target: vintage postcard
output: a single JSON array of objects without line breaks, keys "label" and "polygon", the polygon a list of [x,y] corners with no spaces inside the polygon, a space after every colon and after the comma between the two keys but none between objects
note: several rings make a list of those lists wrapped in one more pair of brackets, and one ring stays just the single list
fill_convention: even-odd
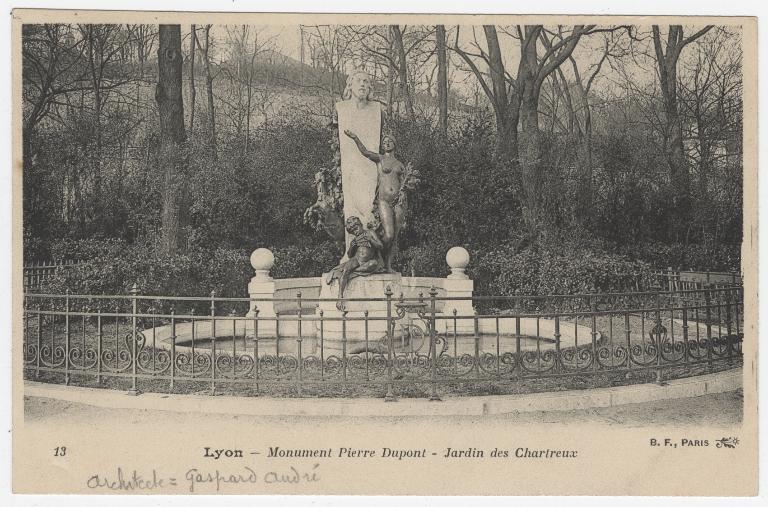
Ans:
[{"label": "vintage postcard", "polygon": [[758,485],[757,350],[757,22],[748,17],[679,17],[273,14],[22,10],[13,10],[13,492],[22,494],[251,495],[617,495],[754,496]]}]

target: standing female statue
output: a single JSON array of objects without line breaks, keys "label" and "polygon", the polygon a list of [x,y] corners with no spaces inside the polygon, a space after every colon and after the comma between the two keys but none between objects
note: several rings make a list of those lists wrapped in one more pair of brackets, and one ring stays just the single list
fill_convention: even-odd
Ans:
[{"label": "standing female statue", "polygon": [[374,153],[367,148],[355,133],[349,130],[343,132],[355,142],[361,154],[377,165],[378,175],[376,195],[374,205],[377,212],[381,227],[382,252],[386,271],[393,274],[392,262],[397,249],[397,239],[403,223],[406,209],[404,184],[410,175],[406,173],[406,166],[394,156],[395,142],[393,135],[384,135],[382,142],[382,154]]}]

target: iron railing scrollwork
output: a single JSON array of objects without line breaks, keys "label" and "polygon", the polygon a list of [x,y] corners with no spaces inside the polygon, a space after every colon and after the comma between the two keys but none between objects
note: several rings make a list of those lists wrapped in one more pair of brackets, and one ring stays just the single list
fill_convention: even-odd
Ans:
[{"label": "iron railing scrollwork", "polygon": [[[126,296],[26,294],[24,300],[23,351],[24,369],[29,378],[52,382],[94,382],[138,394],[143,391],[197,391],[287,395],[343,395],[358,387],[372,388],[389,401],[418,385],[429,398],[437,401],[450,386],[518,385],[530,379],[570,379],[607,385],[634,377],[662,382],[666,378],[740,365],[744,326],[743,288],[733,286],[688,290],[606,294],[454,298],[440,296],[436,288],[412,297],[395,296],[389,288],[381,298],[369,300],[381,311],[327,311],[320,307],[324,300],[305,298],[301,294],[278,301],[295,303],[298,310],[279,313],[261,311],[279,300],[207,297],[183,298],[141,295],[135,286]],[[456,308],[470,299],[473,308],[496,308],[482,313],[461,314]],[[247,314],[242,311],[251,303],[256,307]]]}]

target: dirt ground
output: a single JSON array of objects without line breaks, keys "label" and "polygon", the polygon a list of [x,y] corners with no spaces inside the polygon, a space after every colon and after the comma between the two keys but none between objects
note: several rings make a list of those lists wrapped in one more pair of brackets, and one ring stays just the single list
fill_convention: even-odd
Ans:
[{"label": "dirt ground", "polygon": [[[549,424],[558,425],[599,424],[638,427],[653,425],[673,425],[702,424],[710,426],[726,426],[739,423],[742,419],[743,407],[742,390],[732,392],[706,395],[692,398],[623,405],[614,407],[552,412],[531,412],[484,416],[484,418],[507,422],[514,426]],[[95,407],[84,404],[34,397],[25,397],[24,417],[27,423],[48,423],[70,424],[86,423],[98,418],[100,425],[129,421],[137,425],[193,423],[198,424],[236,421],[253,424],[290,420],[292,424],[322,425],[332,424],[342,416],[317,416],[291,417],[214,414],[186,413],[152,410],[114,409]],[[478,420],[475,416],[445,416],[458,425],[469,425]],[[364,420],[368,418],[360,417],[354,420]]]}]

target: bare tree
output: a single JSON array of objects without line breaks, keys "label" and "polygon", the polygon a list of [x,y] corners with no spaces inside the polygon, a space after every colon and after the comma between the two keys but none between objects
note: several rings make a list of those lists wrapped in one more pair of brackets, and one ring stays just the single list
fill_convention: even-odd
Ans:
[{"label": "bare tree", "polygon": [[140,114],[140,110],[142,101],[141,92],[141,88],[144,84],[145,72],[145,66],[154,48],[158,34],[156,25],[141,25],[127,25],[127,29],[131,37],[132,43],[131,47],[135,49],[135,61],[137,61],[139,69],[139,75],[136,81],[136,115]]},{"label": "bare tree", "polygon": [[740,103],[741,89],[741,55],[740,46],[732,43],[732,35],[722,28],[718,28],[712,37],[706,37],[696,42],[697,49],[691,61],[682,63],[683,76],[679,79],[680,101],[681,113],[691,119],[683,122],[683,137],[695,140],[697,149],[695,163],[698,170],[698,190],[701,198],[708,198],[709,190],[709,177],[718,158],[718,154],[727,143],[734,118],[740,116],[740,108],[731,105]]},{"label": "bare tree", "polygon": [[[578,203],[577,214],[578,218],[583,220],[590,214],[593,200],[593,152],[592,89],[596,79],[607,62],[627,56],[626,43],[632,35],[630,27],[619,27],[625,29],[603,33],[602,43],[595,51],[600,55],[597,61],[582,70],[572,54],[568,59],[571,65],[575,95],[571,91],[571,86],[561,66],[552,75],[553,86],[556,92],[562,96],[566,109],[566,128],[568,133],[577,144],[577,163],[579,171],[577,199]],[[557,34],[544,32],[540,35],[545,48],[552,48],[551,36],[557,38]]]},{"label": "bare tree", "polygon": [[91,126],[93,137],[93,148],[90,152],[91,171],[93,181],[94,213],[98,216],[102,216],[102,173],[103,151],[102,112],[110,90],[127,83],[133,79],[113,67],[125,56],[122,51],[127,42],[121,38],[123,28],[119,25],[93,24],[85,24],[78,27],[81,36],[85,41],[88,78],[91,86],[92,104]]},{"label": "bare tree", "polygon": [[[351,57],[350,48],[352,40],[344,31],[344,27],[327,25],[303,25],[303,33],[311,49],[313,64],[317,69],[325,71],[326,77],[322,77],[324,73],[318,74],[319,82],[316,86],[325,93],[328,98],[328,112],[333,111],[336,98],[342,94],[344,84],[342,74],[346,68],[347,61]],[[327,83],[322,81],[327,78]]]},{"label": "bare tree", "polygon": [[195,84],[195,61],[196,57],[195,52],[197,41],[197,33],[196,25],[192,24],[190,29],[189,70],[190,102],[190,111],[189,132],[193,133],[195,114],[196,87]]},{"label": "bare tree", "polygon": [[158,106],[160,125],[160,144],[159,161],[164,173],[162,213],[162,235],[161,242],[162,250],[167,254],[172,254],[184,248],[183,235],[185,218],[186,182],[183,146],[185,139],[182,88],[182,69],[183,55],[181,49],[181,25],[159,25],[158,69],[158,81],[155,92],[155,98]]},{"label": "bare tree", "polygon": [[[480,52],[474,54],[459,48],[459,38],[460,30],[457,26],[455,43],[453,49],[466,63],[485,93],[493,109],[496,121],[497,137],[497,151],[508,154],[512,159],[517,157],[517,127],[519,120],[519,101],[515,93],[509,94],[514,78],[508,75],[504,66],[496,26],[486,24],[483,28],[486,40],[487,50],[483,50],[475,37],[475,46]],[[487,75],[476,63],[476,59],[483,61],[488,68]],[[486,75],[491,79],[489,84]]]},{"label": "bare tree", "polygon": [[448,89],[447,66],[446,43],[446,34],[444,25],[436,25],[436,43],[438,66],[437,85],[437,89],[439,113],[439,129],[443,136],[447,136],[448,120]]},{"label": "bare tree", "polygon": [[271,81],[274,64],[284,63],[286,57],[274,58],[277,54],[274,50],[274,37],[264,38],[256,27],[245,25],[227,28],[227,44],[229,48],[226,65],[222,65],[222,72],[226,76],[227,89],[222,99],[225,115],[230,119],[238,137],[243,139],[243,153],[248,153],[253,113],[257,110],[266,121],[268,111],[274,97],[274,91],[271,85]]},{"label": "bare tree", "polygon": [[87,68],[82,64],[85,57],[86,43],[69,25],[54,24],[38,25],[27,24],[22,26],[23,127],[24,138],[28,139],[30,133],[51,111],[65,94],[83,89],[83,83],[87,78]]},{"label": "bare tree", "polygon": [[[475,47],[481,52],[474,54],[459,48],[458,29],[454,49],[462,58],[480,83],[494,110],[497,126],[497,144],[499,152],[509,159],[518,159],[524,191],[524,218],[531,231],[541,231],[542,213],[541,192],[542,178],[540,163],[539,97],[544,80],[558,68],[573,52],[581,37],[587,34],[613,29],[599,29],[592,25],[575,25],[569,33],[558,27],[559,40],[544,50],[543,56],[538,55],[537,47],[543,29],[542,25],[516,26],[514,30],[506,33],[519,41],[520,56],[516,76],[511,75],[504,66],[496,26],[484,25],[487,53],[475,39]],[[476,63],[476,58],[486,64],[491,84],[486,81],[485,74]],[[521,127],[518,140],[518,123]]]},{"label": "bare tree", "polygon": [[209,146],[212,155],[216,160],[217,156],[216,124],[213,87],[214,73],[213,75],[210,51],[211,47],[211,39],[210,32],[212,25],[206,24],[203,29],[203,43],[200,42],[200,38],[196,38],[198,48],[201,52],[204,65],[206,85],[207,107],[208,136]]},{"label": "bare tree", "polygon": [[86,195],[92,198],[94,205],[91,211],[100,217],[102,208],[102,175],[104,135],[104,111],[111,95],[116,96],[118,104],[124,100],[122,88],[136,80],[126,64],[130,54],[125,47],[131,47],[135,40],[125,26],[117,25],[24,25],[22,34],[23,70],[23,141],[25,155],[30,155],[34,147],[30,142],[33,132],[42,122],[51,121],[78,133],[75,139],[83,147],[87,164],[74,164],[69,171],[63,171],[62,194],[62,217],[68,223],[72,209],[80,210],[80,224],[84,225],[86,218],[80,201]]},{"label": "bare tree", "polygon": [[682,25],[670,25],[668,31],[665,45],[662,41],[660,27],[655,24],[652,28],[653,41],[663,100],[665,117],[665,151],[670,172],[670,176],[673,192],[673,201],[679,212],[686,213],[690,205],[690,191],[689,174],[686,165],[683,142],[683,130],[677,97],[678,85],[677,66],[683,49],[688,45],[708,32],[713,26],[706,26],[688,37],[684,37],[684,31]]},{"label": "bare tree", "polygon": [[402,32],[399,25],[391,25],[394,44],[398,57],[398,67],[400,94],[404,99],[408,118],[415,123],[415,113],[413,105],[413,99],[409,84],[406,55],[405,49],[403,43],[403,39]]}]

